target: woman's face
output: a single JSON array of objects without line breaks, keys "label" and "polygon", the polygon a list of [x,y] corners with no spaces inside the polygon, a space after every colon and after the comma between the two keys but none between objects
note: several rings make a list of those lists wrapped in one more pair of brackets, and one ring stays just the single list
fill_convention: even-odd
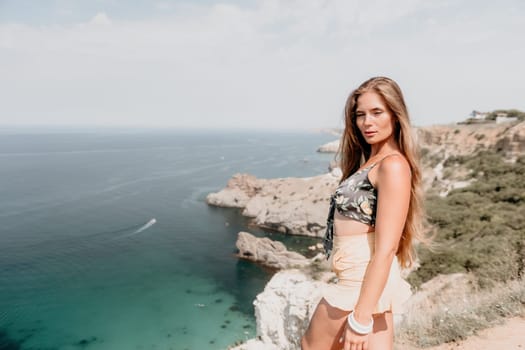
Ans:
[{"label": "woman's face", "polygon": [[393,137],[395,123],[394,118],[383,99],[380,95],[374,92],[366,92],[358,97],[356,112],[356,124],[365,140],[369,144],[374,144],[386,141],[391,137]]}]

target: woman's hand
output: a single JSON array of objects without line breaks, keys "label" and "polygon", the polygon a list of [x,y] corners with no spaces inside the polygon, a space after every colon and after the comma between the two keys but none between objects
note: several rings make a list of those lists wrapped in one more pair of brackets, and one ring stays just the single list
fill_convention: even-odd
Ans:
[{"label": "woman's hand", "polygon": [[342,341],[344,344],[343,350],[368,350],[368,334],[361,335],[355,332],[350,328],[347,322],[345,322],[345,329],[343,333]]}]

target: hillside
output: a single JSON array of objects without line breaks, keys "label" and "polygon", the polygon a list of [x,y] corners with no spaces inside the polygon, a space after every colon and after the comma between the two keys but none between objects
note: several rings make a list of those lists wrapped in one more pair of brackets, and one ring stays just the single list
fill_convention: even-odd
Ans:
[{"label": "hillside", "polygon": [[[440,273],[471,272],[480,277],[480,283],[490,283],[490,281],[505,281],[523,276],[525,257],[525,180],[525,122],[507,125],[495,124],[448,126],[435,127],[418,130],[423,153],[423,162],[427,179],[426,203],[429,222],[435,229],[437,245],[432,253],[427,249],[420,249],[420,268],[408,278],[412,284],[417,285]],[[432,181],[428,178],[434,175]]]},{"label": "hillside", "polygon": [[464,187],[474,180],[471,174],[472,169],[452,161],[457,157],[473,157],[481,151],[490,151],[506,162],[514,162],[521,156],[525,154],[525,121],[520,123],[484,124],[472,124],[436,126],[415,129],[421,149],[421,154],[423,169],[424,186],[427,194],[435,194],[446,195],[451,189]]},{"label": "hillside", "polygon": [[[407,278],[413,287],[415,293],[409,302],[409,316],[396,328],[399,332],[396,348],[426,347],[466,339],[482,329],[496,325],[503,318],[525,316],[525,122],[495,123],[438,126],[416,129],[421,150],[428,221],[427,228],[435,233],[433,249],[418,246],[418,262]],[[272,227],[283,233],[319,236],[324,230],[323,216],[317,214],[327,212],[326,197],[336,186],[341,173],[335,169],[330,173],[311,178],[256,179],[246,175],[235,175],[224,190],[208,196],[208,204],[242,208],[242,214],[253,218],[253,222],[262,227]],[[320,286],[324,283],[328,268],[323,259],[313,258],[311,266],[297,270],[284,270],[276,274],[255,302],[258,330],[257,337],[237,349],[269,349],[269,343],[277,349],[295,349],[313,309]],[[289,216],[288,210],[292,208],[295,216]]]}]

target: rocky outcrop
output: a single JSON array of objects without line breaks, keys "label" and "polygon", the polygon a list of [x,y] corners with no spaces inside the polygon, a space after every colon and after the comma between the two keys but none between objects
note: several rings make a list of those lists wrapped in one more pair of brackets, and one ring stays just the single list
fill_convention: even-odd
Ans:
[{"label": "rocky outcrop", "polygon": [[473,154],[481,150],[495,150],[499,152],[510,161],[514,160],[525,151],[525,122],[515,123],[496,124],[444,125],[421,128],[417,129],[418,142],[423,152],[422,163],[423,167],[423,185],[426,192],[430,192],[445,196],[453,189],[468,186],[473,180],[469,169],[459,166],[450,169],[444,166],[447,159],[452,156],[463,156]]},{"label": "rocky outcrop", "polygon": [[226,188],[216,193],[209,194],[206,199],[208,204],[218,206],[243,208],[242,215],[250,217],[257,226],[272,229],[284,233],[319,237],[323,235],[326,223],[326,217],[328,212],[330,195],[335,190],[341,175],[340,169],[334,169],[331,173],[305,178],[258,179],[251,175],[239,174],[233,176]]},{"label": "rocky outcrop", "polygon": [[[321,297],[320,291],[326,282],[332,275],[327,273],[318,281],[314,280],[306,273],[296,269],[279,271],[269,282],[263,292],[259,294],[254,302],[257,327],[257,337],[246,342],[232,349],[235,350],[284,349],[291,350],[300,350],[300,337],[304,334],[316,306]],[[467,303],[474,289],[471,279],[467,274],[459,274],[440,275],[422,285],[420,290],[411,297],[406,304],[406,313],[403,318],[394,318],[398,328],[408,327],[412,323],[421,322],[422,313],[439,314],[454,304]]]},{"label": "rocky outcrop", "polygon": [[253,196],[254,197],[261,189],[261,185],[260,187],[261,180],[258,180],[255,176],[247,174],[235,174],[228,182],[226,188],[217,193],[210,193],[206,198],[207,204],[224,207],[244,208]]},{"label": "rocky outcrop", "polygon": [[[308,178],[259,179],[252,175],[244,174],[235,174],[223,190],[208,195],[206,201],[211,205],[228,207],[243,208],[242,214],[252,218],[253,223],[260,227],[285,233],[321,237],[324,232],[330,195],[334,191],[341,176],[341,171],[334,162],[330,173]],[[417,139],[423,150],[422,168],[424,192],[433,192],[445,197],[451,189],[467,186],[473,181],[468,169],[458,168],[451,171],[444,167],[445,161],[451,156],[471,154],[477,150],[493,148],[502,150],[511,158],[524,153],[525,148],[525,122],[506,124],[460,125],[435,126],[415,129]]]},{"label": "rocky outcrop", "polygon": [[320,291],[324,282],[314,280],[302,271],[294,269],[277,272],[266,286],[263,292],[259,294],[254,302],[257,327],[257,338],[251,340],[234,348],[236,350],[256,350],[260,349],[271,350],[295,350],[300,349],[300,340],[306,329],[317,304],[321,297]]},{"label": "rocky outcrop", "polygon": [[[300,337],[304,332],[320,297],[319,292],[325,280],[316,281],[307,273],[296,270],[282,270],[274,276],[254,303],[257,321],[257,337],[234,349],[239,350],[276,349],[299,349]],[[511,160],[525,151],[525,122],[509,124],[459,125],[439,126],[417,129],[418,141],[424,150],[423,165],[423,177],[425,181],[425,189],[436,188],[446,192],[453,189],[470,183],[461,178],[468,169],[454,169],[455,173],[452,177],[445,175],[444,161],[451,156],[472,154],[481,149],[498,149]],[[410,298],[407,304],[407,315],[402,321],[398,320],[399,328],[412,324],[421,324],[421,315],[425,314],[438,315],[447,311],[452,307],[460,308],[468,303],[476,288],[469,275],[461,274],[439,276],[422,285],[420,290]],[[283,191],[283,181],[291,181],[284,188],[297,186],[301,179],[278,179],[273,183],[257,179],[258,191],[248,186],[252,193],[244,206],[246,212],[256,218],[266,209],[269,213],[279,209],[279,204],[270,200],[277,190],[271,187],[280,184],[279,198],[284,201],[294,196],[291,191]],[[334,183],[331,191],[328,182],[324,188],[327,199],[341,175],[339,170],[338,176],[332,173]],[[329,202],[325,201],[320,220],[320,225],[324,226],[326,211]],[[427,317],[430,322],[427,327],[432,327],[433,317]],[[278,227],[289,227],[284,220]],[[285,228],[283,232],[294,232]]]},{"label": "rocky outcrop", "polygon": [[525,121],[517,124],[510,127],[499,140],[495,144],[496,149],[500,150],[504,150],[508,155],[513,156],[517,156],[522,155],[525,151]]},{"label": "rocky outcrop", "polygon": [[[415,127],[414,130],[418,144],[423,148],[427,148],[432,153],[445,148],[453,155],[465,155],[470,154],[480,149],[496,148],[503,151],[509,156],[525,153],[525,121],[517,122],[497,124],[495,123],[458,125],[459,124],[437,125],[425,127]],[[339,145],[339,140],[328,143],[319,147],[319,151],[336,153]]]},{"label": "rocky outcrop", "polygon": [[340,140],[335,140],[320,146],[317,151],[317,152],[324,153],[335,153],[338,151],[340,143]]},{"label": "rocky outcrop", "polygon": [[[468,176],[468,171],[464,169],[456,169],[452,172],[447,172],[453,176],[443,176],[443,163],[451,156],[458,156],[472,154],[479,150],[494,149],[503,153],[505,157],[512,161],[517,157],[525,153],[525,121],[499,124],[494,123],[474,124],[453,124],[414,128],[417,142],[423,150],[422,164],[423,172],[423,186],[425,191],[431,190],[443,196],[447,195],[450,190],[466,186],[471,182],[464,178]],[[326,152],[337,152],[337,147],[333,146],[340,141],[336,141],[320,146]]]},{"label": "rocky outcrop", "polygon": [[514,151],[525,151],[525,122],[518,123],[492,124],[451,125],[443,125],[420,128],[417,128],[418,141],[421,147],[430,150],[430,153],[446,148],[451,155],[466,155],[471,154],[478,150],[492,148],[507,144],[508,146],[499,149],[511,156]]},{"label": "rocky outcrop", "polygon": [[274,241],[266,237],[259,238],[247,232],[239,232],[236,246],[239,251],[238,257],[250,260],[272,268],[281,269],[305,266],[309,264],[310,260],[298,253],[287,250],[286,246],[282,242]]}]

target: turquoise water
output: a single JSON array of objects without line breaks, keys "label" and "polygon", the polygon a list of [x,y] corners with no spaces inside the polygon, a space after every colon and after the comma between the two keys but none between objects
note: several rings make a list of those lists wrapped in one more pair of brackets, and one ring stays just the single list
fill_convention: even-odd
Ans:
[{"label": "turquoise water", "polygon": [[286,236],[251,228],[238,210],[210,207],[205,202],[206,195],[224,187],[231,176],[238,172],[246,172],[260,177],[311,176],[325,172],[332,156],[314,152],[320,144],[333,140],[334,136],[316,133],[190,131],[24,131],[0,131],[0,221],[0,349],[226,349],[229,344],[255,336],[255,328],[252,302],[274,272],[234,257],[237,232],[244,230],[283,241],[299,251],[313,239]]}]

